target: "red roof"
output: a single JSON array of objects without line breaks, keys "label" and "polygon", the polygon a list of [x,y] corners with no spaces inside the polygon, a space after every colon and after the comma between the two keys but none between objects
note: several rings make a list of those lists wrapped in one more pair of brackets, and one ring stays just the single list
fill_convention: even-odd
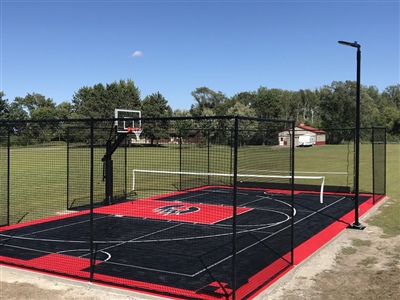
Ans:
[{"label": "red roof", "polygon": [[301,123],[298,125],[295,126],[304,130],[313,132],[322,134],[326,133],[325,131],[309,126],[303,124],[305,123]]}]

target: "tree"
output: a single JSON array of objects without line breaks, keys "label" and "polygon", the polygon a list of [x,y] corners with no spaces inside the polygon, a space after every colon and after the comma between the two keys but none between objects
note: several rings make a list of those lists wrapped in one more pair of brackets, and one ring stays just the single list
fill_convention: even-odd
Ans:
[{"label": "tree", "polygon": [[[281,99],[283,91],[279,89],[268,89],[265,87],[260,87],[257,91],[257,95],[253,104],[252,107],[254,109],[256,116],[260,118],[273,119],[278,119],[282,116]],[[271,136],[271,132],[277,132],[279,128],[276,122],[274,126],[269,122],[259,122],[259,129],[262,134],[258,139],[262,139],[256,142],[263,144],[269,144],[276,141],[276,137]],[[271,128],[273,126],[276,128]]]},{"label": "tree", "polygon": [[329,86],[324,86],[320,91],[320,102],[321,116],[323,128],[332,129],[355,128],[356,85],[355,82],[349,81],[345,82],[334,82]]},{"label": "tree", "polygon": [[[9,107],[8,100],[2,98],[6,95],[1,91],[0,92],[0,120],[8,119],[9,115]],[[8,140],[4,137],[7,136],[7,128],[4,127],[6,126],[0,126],[0,143],[4,143]]]},{"label": "tree", "polygon": [[282,115],[283,119],[287,120],[292,119],[294,119],[292,111],[292,98],[293,92],[285,90],[282,92],[280,104],[281,105]]},{"label": "tree", "polygon": [[[356,110],[356,82],[352,81],[347,81],[345,82],[333,82],[331,86],[326,86],[319,91],[320,97],[320,102],[321,116],[324,128],[336,129],[343,128],[355,128]],[[361,127],[369,127],[375,125],[379,122],[379,110],[375,98],[377,97],[375,89],[372,87],[361,86],[360,105]]]},{"label": "tree", "polygon": [[[235,94],[232,98],[232,99],[234,103],[238,102],[244,105],[244,106],[248,106],[251,107],[255,101],[257,94],[254,92],[242,92]],[[229,116],[229,113],[228,114]]]},{"label": "tree", "polygon": [[135,86],[133,81],[129,79],[126,82],[122,80],[120,80],[120,84],[122,95],[122,99],[124,102],[120,104],[123,105],[128,105],[128,109],[135,109],[140,107],[141,103],[141,95],[139,89]]},{"label": "tree", "polygon": [[400,138],[400,109],[396,108],[393,104],[393,106],[388,106],[384,108],[383,107],[382,113],[386,128],[390,139],[393,139],[394,136],[397,136],[397,140],[399,140]]},{"label": "tree", "polygon": [[198,88],[191,93],[197,103],[197,104],[192,105],[190,111],[193,116],[200,116],[204,115],[204,109],[208,109],[213,111],[215,115],[225,115],[225,109],[224,103],[229,99],[221,92],[216,92],[206,87],[202,87]]},{"label": "tree", "polygon": [[156,118],[167,117],[171,117],[172,115],[172,108],[168,105],[168,101],[158,92],[145,97],[143,100],[142,105],[142,117],[151,117]]},{"label": "tree", "polygon": [[58,118],[61,119],[67,119],[74,118],[74,109],[72,104],[68,102],[62,102],[56,106],[57,114]]},{"label": "tree", "polygon": [[[22,145],[26,145],[27,141],[30,138],[27,129],[27,125],[21,122],[12,122],[7,130],[12,134],[12,138],[11,143],[16,144]],[[21,105],[16,102],[12,102],[9,106],[8,115],[5,117],[9,120],[17,120],[22,121],[28,119],[28,113],[23,109]],[[4,133],[6,132],[2,132],[2,134]]]},{"label": "tree", "polygon": [[385,89],[382,93],[380,99],[380,103],[378,106],[378,108],[381,113],[380,115],[382,119],[382,123],[380,125],[386,126],[388,134],[390,139],[399,140],[400,138],[400,84],[396,85],[390,86]]},{"label": "tree", "polygon": [[15,98],[14,102],[19,105],[28,112],[28,115],[31,120],[45,120],[56,119],[56,105],[52,98],[47,98],[40,94],[34,93],[30,94],[28,93],[24,98],[20,97]]},{"label": "tree", "polygon": [[[196,88],[196,90],[190,94],[196,99],[197,105],[192,105],[190,112],[194,117],[208,117],[221,116],[226,115],[227,108],[229,107],[228,100],[229,100],[224,94],[220,92],[216,92],[206,87]],[[226,138],[224,134],[224,128],[226,128],[225,120],[219,120],[211,118],[204,118],[198,120],[197,128],[201,129],[202,136],[207,138],[211,141],[218,141],[220,142]]]},{"label": "tree", "polygon": [[[142,104],[142,118],[163,118],[172,116],[172,110],[167,100],[158,92],[144,98]],[[142,126],[143,130],[145,136],[151,140],[151,145],[157,139],[169,137],[168,128],[169,130],[169,124],[166,120],[162,120],[146,121],[142,122]]]},{"label": "tree", "polygon": [[[241,146],[248,144],[256,132],[257,128],[257,122],[253,120],[240,119],[238,124],[238,128],[239,142]],[[237,116],[254,117],[255,113],[254,109],[240,102],[236,102],[234,106],[231,107],[228,111],[227,115]],[[234,128],[232,121],[231,123],[231,128]]]},{"label": "tree", "polygon": [[19,103],[14,101],[10,104],[9,109],[8,116],[9,120],[28,120],[29,118],[28,114]]},{"label": "tree", "polygon": [[182,119],[175,121],[175,135],[180,138],[184,140],[188,138],[191,134],[191,130],[193,130],[195,126],[194,125],[194,120],[190,119],[191,115],[189,110],[182,110],[178,109],[173,112],[173,116],[176,117],[189,118],[187,119]]},{"label": "tree", "polygon": [[[73,106],[71,103],[67,102],[62,102],[56,106],[57,113],[57,117],[61,120],[64,120],[76,118],[76,115],[74,111]],[[67,128],[74,125],[70,124],[72,123],[64,122],[61,121],[57,124],[58,128],[58,140],[61,141],[61,140],[66,141],[68,137],[67,136]]]},{"label": "tree", "polygon": [[5,96],[4,92],[0,91],[0,119],[7,119],[8,117],[9,111],[9,107],[8,100],[2,98]]},{"label": "tree", "polygon": [[[347,81],[345,82],[333,82],[330,86],[326,86],[319,90],[320,100],[321,117],[323,128],[326,129],[354,129],[356,126],[356,82],[352,81]],[[361,86],[361,98],[360,117],[361,127],[369,127],[377,124],[379,120],[378,116],[379,112],[373,98],[368,95],[368,88]],[[343,139],[351,139],[351,136],[345,137],[344,132],[342,134],[337,130],[335,135],[331,135],[332,138],[328,138],[327,143],[339,143],[343,141]]]},{"label": "tree", "polygon": [[361,127],[366,127],[368,128],[374,126],[380,125],[381,121],[381,116],[380,118],[381,113],[377,105],[377,100],[372,97],[377,97],[375,89],[372,87],[366,88],[368,87],[361,86],[361,91],[360,122]]},{"label": "tree", "polygon": [[227,139],[226,132],[226,124],[225,120],[218,119],[214,118],[216,115],[213,109],[209,108],[203,108],[202,113],[204,118],[197,120],[196,128],[199,129],[202,135],[202,141],[199,145],[201,146],[205,144],[204,142],[208,139],[209,142],[215,142],[219,144],[223,143],[223,141]]},{"label": "tree", "polygon": [[134,85],[133,80],[129,80],[126,82],[121,79],[119,83],[115,82],[105,86],[100,83],[90,87],[85,86],[78,90],[74,95],[72,101],[77,118],[114,118],[114,109],[130,109],[135,110],[139,109],[141,104],[139,90]]},{"label": "tree", "polygon": [[[41,122],[33,122],[27,123],[25,127],[20,127],[23,125],[17,125],[18,130],[14,129],[15,133],[25,136],[26,140],[35,143],[39,142],[40,143],[51,141],[58,136],[58,129],[56,120],[58,119],[56,105],[52,98],[47,98],[43,95],[36,93],[28,94],[24,98],[20,97],[16,97],[10,110],[10,116],[14,119],[20,118],[34,121],[41,120]],[[47,119],[47,122],[42,121]]]},{"label": "tree", "polygon": [[79,118],[108,118],[113,117],[113,110],[110,106],[110,104],[107,100],[106,102],[105,87],[100,83],[90,87],[85,86],[80,89],[74,95],[72,101],[76,113]]},{"label": "tree", "polygon": [[382,93],[382,98],[386,100],[395,104],[397,108],[399,108],[400,110],[400,84],[398,84],[396,85],[390,86],[385,89]]},{"label": "tree", "polygon": [[273,118],[277,119],[281,117],[282,110],[280,105],[280,101],[283,91],[279,89],[270,89],[270,90],[265,87],[260,87],[257,91],[257,93],[252,106],[255,112],[257,117],[264,118],[268,118],[272,119]]},{"label": "tree", "polygon": [[[300,121],[311,123],[309,124],[314,124],[314,116],[318,110],[318,102],[317,93],[310,90],[311,89],[302,90],[302,88],[299,92],[300,96],[301,109],[302,115],[302,120]],[[299,121],[301,120],[296,120]]]},{"label": "tree", "polygon": [[297,123],[304,120],[301,119],[302,105],[301,93],[298,91],[295,92],[292,92],[290,96],[289,110],[291,118],[292,119]]},{"label": "tree", "polygon": [[120,79],[119,83],[115,82],[106,85],[107,100],[110,101],[113,106],[118,109],[130,109],[135,110],[141,107],[141,103],[140,96],[140,92],[137,87],[134,86],[134,82],[131,80],[124,81]]}]

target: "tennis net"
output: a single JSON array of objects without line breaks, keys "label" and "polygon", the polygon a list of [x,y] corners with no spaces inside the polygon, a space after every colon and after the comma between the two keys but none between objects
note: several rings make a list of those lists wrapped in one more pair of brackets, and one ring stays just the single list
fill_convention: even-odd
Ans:
[{"label": "tennis net", "polygon": [[[212,173],[192,172],[176,171],[152,170],[134,169],[132,172],[132,191],[135,191],[145,189],[157,189],[165,191],[174,190],[183,190],[207,186],[233,186],[234,174],[228,173]],[[292,175],[270,175],[248,174],[237,174],[237,181],[239,186],[246,186],[269,187],[273,184],[289,184],[292,179]],[[309,180],[318,181],[320,197],[320,203],[323,203],[323,199],[325,180],[325,176],[301,176],[295,175],[294,180],[308,181]]]}]

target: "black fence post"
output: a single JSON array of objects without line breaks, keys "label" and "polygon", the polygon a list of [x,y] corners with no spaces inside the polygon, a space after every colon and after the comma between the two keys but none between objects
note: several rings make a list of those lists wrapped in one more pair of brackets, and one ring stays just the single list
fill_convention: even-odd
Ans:
[{"label": "black fence post", "polygon": [[7,225],[10,225],[10,182],[11,171],[10,166],[11,161],[10,157],[11,153],[10,148],[10,139],[11,131],[9,127],[7,125]]},{"label": "black fence post", "polygon": [[372,188],[373,198],[373,202],[375,205],[375,199],[376,191],[375,184],[376,186],[375,169],[375,161],[376,163],[375,156],[375,129],[376,128],[372,127],[371,132],[372,138],[371,136],[372,152]]},{"label": "black fence post", "polygon": [[90,250],[90,282],[93,282],[94,272],[95,261],[94,260],[94,247],[93,243],[94,235],[93,209],[94,187],[94,123],[93,118],[90,123],[90,230],[89,228],[90,234],[89,238]]},{"label": "black fence post", "polygon": [[387,174],[386,172],[387,154],[387,148],[386,131],[386,127],[384,127],[382,128],[383,132],[383,136],[384,148],[383,152],[384,150],[383,156],[384,154],[384,163],[383,161],[384,169],[384,188],[383,191],[385,196],[386,194],[386,183],[387,177],[386,179]]},{"label": "black fence post", "polygon": [[183,140],[182,135],[182,129],[179,129],[179,134],[180,138],[179,143],[179,173],[180,171],[179,178],[179,189],[181,192],[182,188],[182,155],[183,154],[182,151]]},{"label": "black fence post", "polygon": [[[209,173],[211,172],[210,157],[210,145],[211,147],[210,138],[210,129],[207,129],[207,173]],[[210,185],[211,181],[210,182],[210,178],[209,174],[207,180],[208,178],[207,184]]]},{"label": "black fence post", "polygon": [[237,270],[236,252],[237,244],[236,246],[237,226],[237,184],[238,162],[238,126],[239,120],[237,116],[235,116],[234,121],[234,158],[233,156],[234,161],[233,168],[233,209],[232,232],[232,300],[236,299],[237,280],[236,276]]},{"label": "black fence post", "polygon": [[70,199],[69,190],[70,172],[70,131],[70,127],[67,128],[66,141],[66,158],[67,172],[66,177],[67,175],[66,182],[66,209],[68,210],[70,205],[69,204],[69,197]]},{"label": "black fence post", "polygon": [[290,153],[291,167],[290,165],[291,173],[291,208],[292,206],[291,213],[291,264],[294,265],[294,247],[295,249],[294,240],[294,233],[295,235],[294,228],[295,223],[294,220],[295,213],[294,192],[294,180],[295,180],[294,176],[295,172],[294,173],[295,167],[295,157],[294,153],[295,149],[295,121],[292,121],[292,129],[290,145]]},{"label": "black fence post", "polygon": [[123,197],[122,201],[124,201],[127,199],[128,193],[128,178],[127,174],[128,168],[128,152],[129,140],[127,139],[125,139],[124,144],[125,144],[124,151],[124,186]]}]

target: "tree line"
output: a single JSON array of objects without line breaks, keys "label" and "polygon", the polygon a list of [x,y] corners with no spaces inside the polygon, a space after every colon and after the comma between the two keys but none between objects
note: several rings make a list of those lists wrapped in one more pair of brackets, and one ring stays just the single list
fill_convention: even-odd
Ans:
[{"label": "tree line", "polygon": [[[84,86],[74,93],[70,102],[63,102],[58,104],[52,99],[38,93],[29,93],[24,97],[17,97],[11,102],[5,98],[5,93],[0,91],[0,120],[55,120],[94,118],[114,118],[114,108],[141,110],[143,118],[152,117],[189,117],[237,115],[288,120],[294,120],[320,129],[339,129],[355,127],[356,95],[356,81],[335,81],[330,84],[312,90],[308,89],[293,91],[260,86],[257,90],[240,92],[231,97],[227,97],[223,92],[213,90],[207,87],[200,87],[191,92],[192,102],[190,109],[172,109],[163,95],[159,91],[141,98],[140,91],[131,79],[105,84],[100,83],[90,87]],[[389,140],[400,141],[400,83],[386,88],[381,92],[374,86],[361,86],[361,127],[386,126]]]}]

